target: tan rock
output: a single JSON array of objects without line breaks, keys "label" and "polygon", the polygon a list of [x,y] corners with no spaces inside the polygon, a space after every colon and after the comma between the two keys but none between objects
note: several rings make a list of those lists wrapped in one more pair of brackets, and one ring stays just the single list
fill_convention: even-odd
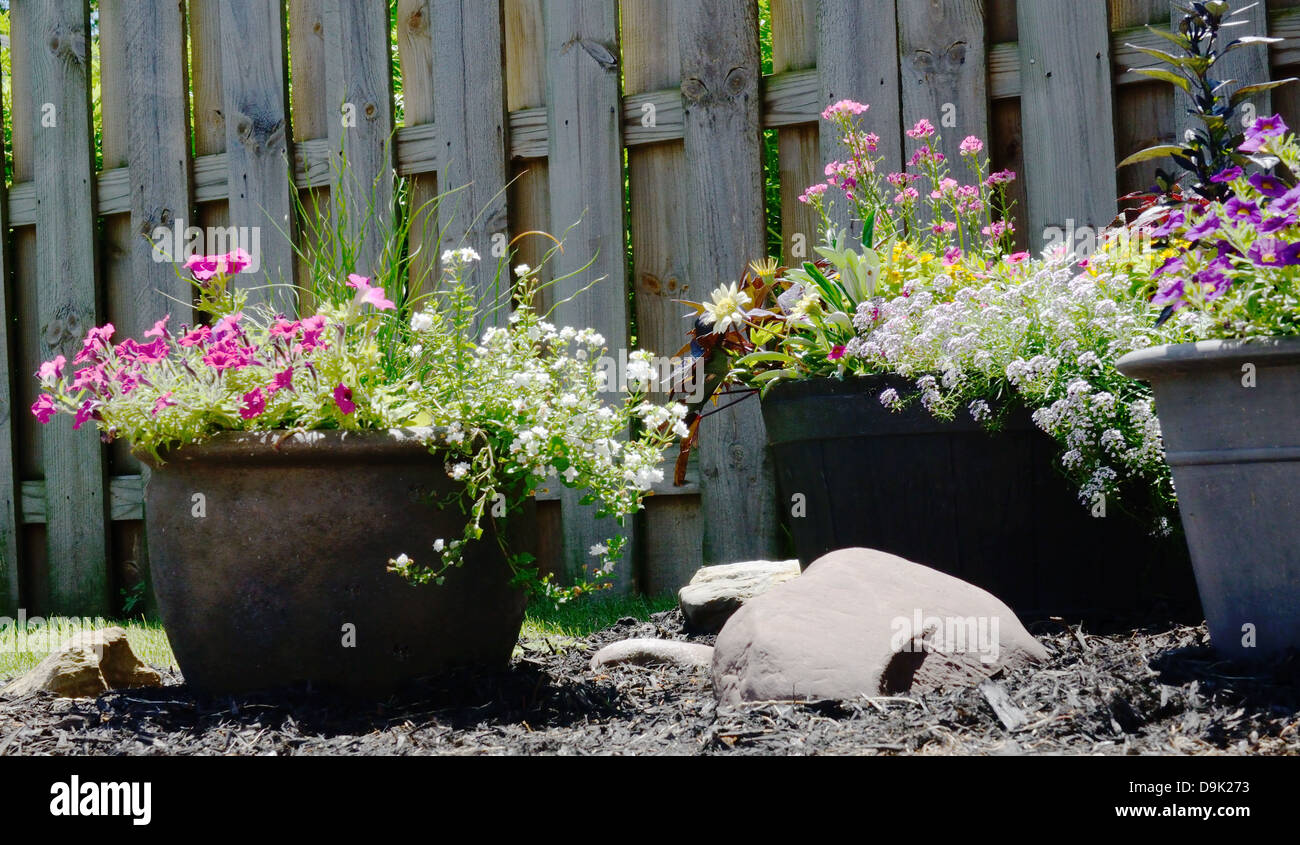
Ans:
[{"label": "tan rock", "polygon": [[64,642],[35,667],[0,690],[5,696],[18,697],[44,689],[61,697],[95,697],[107,690],[162,686],[161,675],[138,658],[130,647],[125,629],[116,626],[75,635]]}]

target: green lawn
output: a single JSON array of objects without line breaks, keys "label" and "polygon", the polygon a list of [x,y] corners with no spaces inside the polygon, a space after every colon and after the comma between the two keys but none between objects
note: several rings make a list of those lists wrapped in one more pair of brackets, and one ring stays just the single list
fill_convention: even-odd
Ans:
[{"label": "green lawn", "polygon": [[[613,598],[600,597],[567,604],[553,610],[529,610],[521,636],[526,648],[534,650],[561,648],[567,643],[608,627],[621,618],[630,616],[645,620],[653,613],[670,609],[676,605],[675,597],[645,598],[641,597]],[[12,626],[0,628],[0,681],[22,673],[34,666],[49,652],[45,649],[32,647],[59,643],[77,631],[76,620],[58,617],[48,620],[51,630],[29,627],[25,644],[20,644],[17,629]],[[160,623],[137,620],[117,621],[95,619],[90,624],[92,629],[116,624],[126,628],[133,649],[145,662],[158,666],[175,666],[175,661],[165,633]],[[24,645],[25,651],[17,650]]]}]

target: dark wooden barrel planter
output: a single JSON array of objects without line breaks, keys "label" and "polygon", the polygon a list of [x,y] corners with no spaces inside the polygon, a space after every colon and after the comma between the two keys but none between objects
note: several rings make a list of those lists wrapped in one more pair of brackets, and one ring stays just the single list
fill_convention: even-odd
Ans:
[{"label": "dark wooden barrel planter", "polygon": [[[464,566],[450,570],[443,585],[415,586],[385,569],[387,560],[404,552],[420,564],[432,564],[434,541],[460,538],[464,518],[458,506],[436,507],[457,492],[440,455],[431,454],[417,430],[383,432],[223,433],[202,444],[168,451],[165,464],[150,461],[146,521],[153,580],[165,628],[186,682],[199,694],[227,694],[307,683],[362,695],[382,695],[412,680],[465,667],[499,670],[507,667],[524,618],[527,596],[511,584],[512,572],[490,529],[466,551]],[[535,534],[531,506],[509,519],[512,536],[531,542]]]},{"label": "dark wooden barrel planter", "polygon": [[[1151,608],[1163,600],[1176,612],[1196,614],[1194,581],[1182,536],[1153,539],[1136,520],[1112,508],[1098,519],[1079,503],[1073,485],[1056,470],[1057,443],[1034,426],[1027,412],[1014,413],[1002,430],[991,434],[967,416],[946,422],[934,419],[917,402],[897,413],[880,406],[878,395],[889,386],[905,394],[913,383],[893,378],[870,377],[844,380],[820,379],[775,385],[761,405],[786,518],[797,556],[804,567],[829,550],[857,546],[884,550],[947,572],[991,591],[1023,616],[1080,615],[1097,618]],[[791,515],[800,493],[805,515]]]}]

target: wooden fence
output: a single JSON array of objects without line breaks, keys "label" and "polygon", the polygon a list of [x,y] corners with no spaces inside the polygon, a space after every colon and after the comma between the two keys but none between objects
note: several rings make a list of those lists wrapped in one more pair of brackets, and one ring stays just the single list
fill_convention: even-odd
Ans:
[{"label": "wooden fence", "polygon": [[[794,198],[816,180],[837,139],[817,122],[825,104],[849,96],[872,104],[866,118],[896,170],[908,125],[925,116],[940,126],[949,158],[966,134],[990,139],[995,166],[1016,169],[1019,236],[1036,245],[1050,227],[1099,225],[1112,219],[1117,195],[1148,183],[1154,164],[1115,173],[1116,157],[1175,135],[1183,121],[1169,88],[1128,71],[1149,62],[1127,44],[1161,44],[1141,25],[1169,26],[1171,6],[1160,0],[770,0],[771,69],[764,74],[759,7],[742,0],[397,0],[395,28],[384,0],[97,0],[11,0],[8,57],[9,180],[0,188],[1,361],[6,378],[0,384],[0,616],[21,605],[31,612],[106,613],[118,609],[119,590],[146,575],[141,468],[122,447],[103,448],[93,432],[37,424],[29,414],[38,362],[75,349],[88,326],[110,319],[123,337],[140,333],[187,296],[171,265],[154,263],[144,236],[159,225],[262,226],[261,268],[273,278],[296,274],[290,245],[264,233],[296,232],[293,190],[320,197],[373,184],[390,193],[393,170],[411,179],[414,202],[462,185],[461,206],[485,213],[439,220],[444,238],[463,239],[488,256],[494,234],[574,228],[559,270],[599,256],[587,277],[605,280],[562,309],[561,321],[596,327],[618,348],[634,329],[638,345],[667,355],[679,348],[686,327],[677,298],[703,296],[765,250],[764,178],[780,180],[781,248],[797,258],[816,237],[814,222]],[[636,553],[621,582],[655,594],[674,589],[699,565],[776,555],[782,540],[758,405],[749,401],[710,417],[686,487],[660,485],[631,534]],[[584,561],[594,528],[573,496],[544,496],[538,551],[556,571]],[[1251,80],[1300,62],[1298,41],[1236,52],[1237,75]],[[1253,31],[1300,35],[1296,2],[1270,2],[1255,11]],[[1254,104],[1296,118],[1300,94],[1284,89]],[[330,186],[339,153],[350,163],[349,183]],[[765,143],[777,145],[778,172],[765,174]],[[528,243],[518,260],[538,262]]]}]

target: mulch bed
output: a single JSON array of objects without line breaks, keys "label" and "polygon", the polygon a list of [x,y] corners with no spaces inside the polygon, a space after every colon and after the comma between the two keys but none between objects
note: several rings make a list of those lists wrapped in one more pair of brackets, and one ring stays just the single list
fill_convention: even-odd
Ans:
[{"label": "mulch bed", "polygon": [[[912,696],[803,703],[768,703],[720,712],[715,706],[707,674],[630,667],[594,674],[587,669],[590,655],[603,644],[635,636],[712,641],[684,633],[680,612],[670,610],[645,623],[630,619],[559,651],[530,647],[503,675],[426,684],[383,703],[357,703],[300,690],[235,700],[196,700],[173,672],[162,689],[110,692],[94,700],[67,701],[47,696],[0,700],[0,754],[282,754],[287,755],[458,754],[1300,754],[1300,661],[1289,660],[1264,670],[1237,670],[1214,660],[1204,628],[1171,624],[1100,635],[1050,621],[1029,626],[1053,656],[1045,666],[1013,672],[994,681],[1003,692],[966,688]],[[1001,719],[990,704],[990,696],[1004,703]]]}]

